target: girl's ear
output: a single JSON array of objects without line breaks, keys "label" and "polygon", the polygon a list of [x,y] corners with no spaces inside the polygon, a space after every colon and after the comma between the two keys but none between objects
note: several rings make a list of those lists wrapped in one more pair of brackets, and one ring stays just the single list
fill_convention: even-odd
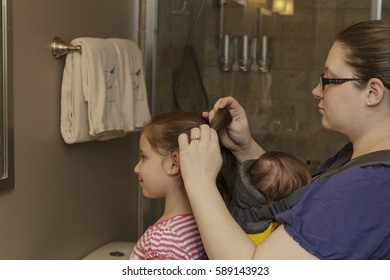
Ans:
[{"label": "girl's ear", "polygon": [[176,175],[180,173],[179,155],[179,153],[178,151],[174,151],[172,152],[171,153],[170,164],[169,169],[167,173],[170,175]]}]

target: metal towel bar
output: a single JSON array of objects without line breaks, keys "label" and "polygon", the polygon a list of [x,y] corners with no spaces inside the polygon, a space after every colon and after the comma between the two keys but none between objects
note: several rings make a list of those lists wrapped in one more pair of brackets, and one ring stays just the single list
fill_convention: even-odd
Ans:
[{"label": "metal towel bar", "polygon": [[80,45],[77,45],[75,46],[71,44],[65,43],[62,39],[58,37],[54,37],[52,42],[51,45],[51,50],[54,57],[58,59],[61,58],[61,57],[73,52],[76,51],[81,53],[82,51],[82,49]]}]

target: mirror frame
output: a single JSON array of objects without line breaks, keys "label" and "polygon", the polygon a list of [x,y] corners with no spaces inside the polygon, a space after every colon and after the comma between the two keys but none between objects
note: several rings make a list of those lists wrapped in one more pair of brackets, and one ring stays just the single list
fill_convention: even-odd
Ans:
[{"label": "mirror frame", "polygon": [[1,173],[0,184],[0,191],[8,190],[14,188],[14,172],[13,127],[13,113],[12,90],[12,54],[11,50],[12,34],[12,0],[2,0],[1,13],[1,34],[2,38],[1,42],[2,56],[2,73],[1,77],[2,81],[1,94],[3,108],[2,109],[2,135],[1,135],[3,143],[3,160],[3,169]]}]

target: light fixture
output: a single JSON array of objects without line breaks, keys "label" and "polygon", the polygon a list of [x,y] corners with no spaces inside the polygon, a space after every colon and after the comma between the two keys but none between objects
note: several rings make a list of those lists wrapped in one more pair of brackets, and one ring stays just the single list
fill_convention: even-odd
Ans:
[{"label": "light fixture", "polygon": [[294,13],[294,0],[273,0],[272,10],[274,13],[278,13],[281,15],[293,15]]},{"label": "light fixture", "polygon": [[286,4],[285,9],[284,11],[280,12],[280,15],[293,15],[294,13],[294,0],[285,0]]},{"label": "light fixture", "polygon": [[266,0],[249,0],[250,5],[251,4],[256,4],[254,5],[261,4],[266,4]]},{"label": "light fixture", "polygon": [[280,12],[284,11],[286,4],[284,0],[273,0],[272,9],[272,11],[276,13],[280,13]]}]

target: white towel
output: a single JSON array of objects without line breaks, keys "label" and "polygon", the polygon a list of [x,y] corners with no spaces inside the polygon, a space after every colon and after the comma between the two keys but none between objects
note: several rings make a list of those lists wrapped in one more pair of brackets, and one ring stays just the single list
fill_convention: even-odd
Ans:
[{"label": "white towel", "polygon": [[[143,56],[138,46],[131,40],[115,38],[110,38],[109,41],[112,42],[117,52],[120,59],[119,67],[123,70],[118,74],[122,76],[118,78],[123,81],[127,81],[132,84],[133,100],[133,110],[130,115],[126,115],[127,119],[132,120],[134,126],[127,129],[138,129],[144,126],[151,118],[148,102],[143,63]],[[128,109],[123,111],[129,113]],[[126,88],[130,85],[126,84]]]},{"label": "white towel", "polygon": [[150,115],[147,103],[146,87],[144,95],[146,104],[142,104],[145,116],[140,125],[133,116],[140,109],[134,100],[132,75],[126,73],[132,70],[132,61],[138,61],[139,57],[133,57],[118,51],[118,47],[110,40],[95,38],[79,38],[72,41],[72,45],[81,45],[82,54],[75,52],[67,55],[62,84],[61,103],[61,133],[65,142],[69,144],[94,140],[106,140],[123,136],[141,126],[150,119]]},{"label": "white towel", "polygon": [[74,53],[68,54],[66,58],[61,90],[61,123],[60,127],[62,136],[64,141],[69,144],[80,142],[92,141],[98,138],[89,135],[88,104],[84,97],[82,83],[81,54],[75,51]]}]

